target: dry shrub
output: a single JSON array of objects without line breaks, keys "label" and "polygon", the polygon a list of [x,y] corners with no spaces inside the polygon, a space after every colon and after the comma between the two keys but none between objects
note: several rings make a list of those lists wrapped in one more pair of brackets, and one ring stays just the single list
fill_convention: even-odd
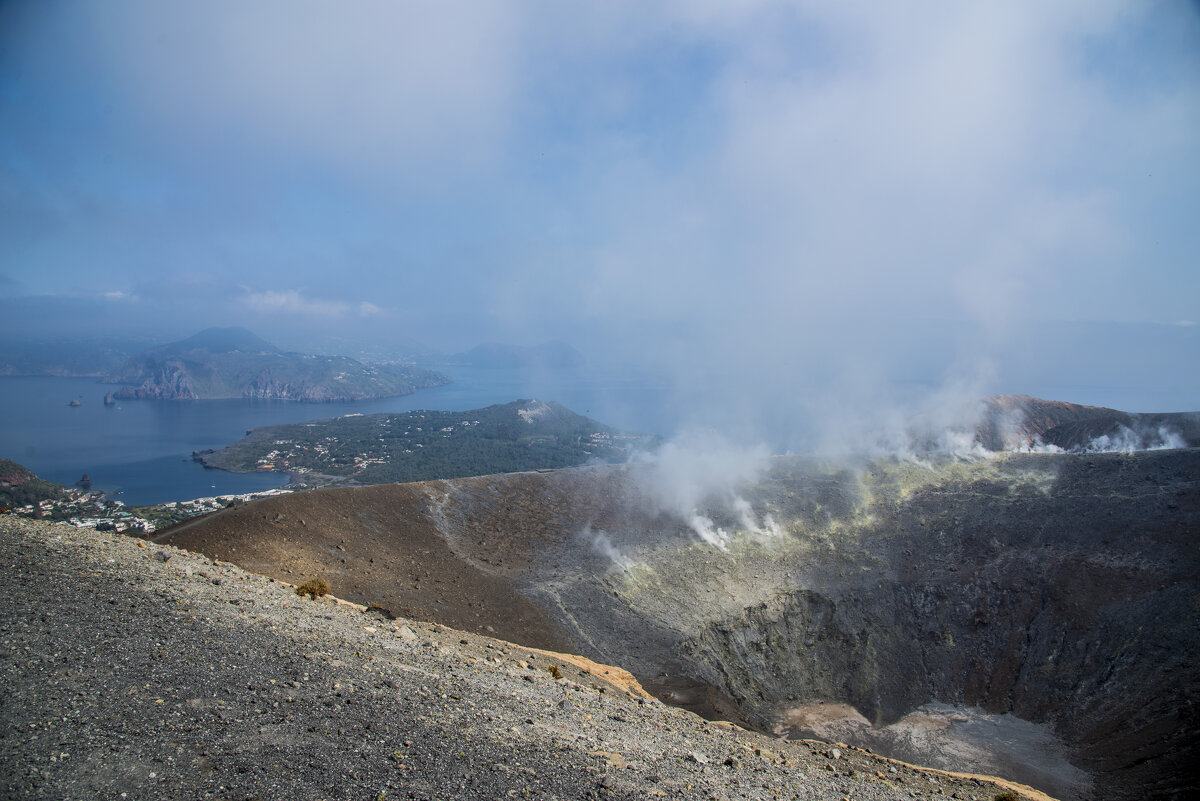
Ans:
[{"label": "dry shrub", "polygon": [[330,589],[328,582],[320,578],[316,578],[308,581],[296,587],[296,593],[301,596],[308,595],[312,601],[329,593]]}]

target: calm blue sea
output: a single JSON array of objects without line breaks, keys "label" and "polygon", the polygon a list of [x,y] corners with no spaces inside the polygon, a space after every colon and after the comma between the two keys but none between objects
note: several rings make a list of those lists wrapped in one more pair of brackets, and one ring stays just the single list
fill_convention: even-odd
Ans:
[{"label": "calm blue sea", "polygon": [[243,437],[250,428],[326,418],[355,413],[399,412],[420,409],[463,411],[522,398],[556,401],[607,424],[642,432],[671,434],[677,424],[670,416],[667,384],[653,379],[586,370],[539,374],[475,368],[449,369],[456,383],[397,398],[355,403],[309,404],[284,401],[120,401],[114,406],[104,406],[103,395],[117,387],[79,378],[0,377],[0,457],[16,460],[46,479],[71,486],[87,473],[94,487],[132,506],[209,496],[264,490],[285,484],[288,476],[278,473],[235,474],[206,468],[191,460],[191,451],[222,447]]}]

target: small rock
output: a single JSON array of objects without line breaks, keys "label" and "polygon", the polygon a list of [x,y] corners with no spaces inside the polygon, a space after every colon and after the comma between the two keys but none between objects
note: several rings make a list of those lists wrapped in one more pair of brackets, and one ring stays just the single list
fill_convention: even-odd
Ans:
[{"label": "small rock", "polygon": [[155,557],[158,561],[163,562],[167,562],[171,559],[173,555],[165,551],[159,551],[155,552]]},{"label": "small rock", "polygon": [[704,765],[709,763],[709,758],[700,752],[693,751],[689,753],[689,758],[693,761],[699,764]]}]

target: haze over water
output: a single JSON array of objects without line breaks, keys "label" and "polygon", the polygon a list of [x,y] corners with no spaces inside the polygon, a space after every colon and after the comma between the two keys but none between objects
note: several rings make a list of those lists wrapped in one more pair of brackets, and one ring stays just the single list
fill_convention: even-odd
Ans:
[{"label": "haze over water", "polygon": [[[267,489],[284,484],[288,477],[281,473],[236,474],[205,468],[191,459],[191,451],[223,447],[241,438],[251,428],[340,416],[425,409],[463,411],[524,398],[557,401],[600,422],[631,430],[670,434],[677,423],[671,417],[664,385],[649,378],[631,378],[592,370],[562,371],[553,374],[468,368],[454,368],[455,383],[403,396],[372,401],[316,404],[281,401],[237,400],[180,401],[121,400],[114,406],[104,406],[104,394],[117,388],[84,378],[0,377],[0,457],[20,462],[44,478],[70,487],[86,472],[94,487],[132,506]],[[81,401],[78,407],[68,405],[73,398]]]},{"label": "haze over water", "polygon": [[[460,352],[486,341],[529,345],[561,339],[593,359],[671,375],[674,408],[748,446],[787,438],[797,418],[837,430],[851,420],[892,415],[897,386],[1024,394],[1152,412],[1200,407],[1199,230],[1200,172],[1200,12],[1189,2],[842,3],[820,2],[544,4],[539,2],[402,4],[368,0],[344,8],[301,0],[228,3],[121,0],[100,4],[13,0],[0,7],[0,345],[120,337],[163,344],[210,326],[243,326],[285,350],[391,360]],[[1097,387],[1139,387],[1159,393],[1148,402],[1090,394]]]},{"label": "haze over water", "polygon": [[[86,472],[95,488],[133,506],[219,495],[257,491],[280,486],[288,481],[285,473],[236,474],[206,468],[190,459],[193,451],[219,448],[239,440],[252,428],[356,414],[402,412],[419,409],[464,411],[525,398],[559,402],[577,413],[618,428],[668,437],[698,429],[688,412],[699,400],[682,397],[665,377],[608,367],[550,371],[531,371],[457,367],[447,369],[456,382],[405,396],[368,401],[315,404],[288,401],[228,400],[187,401],[123,400],[105,407],[104,394],[117,388],[88,378],[0,377],[0,457],[15,460],[47,479],[70,487]],[[1141,387],[1049,384],[1034,387],[1035,394],[1131,411],[1187,410],[1191,395]],[[780,394],[772,404],[760,404],[761,424],[775,435],[763,437],[768,451],[780,452],[809,450],[828,432],[805,416],[806,398]],[[929,391],[933,382],[914,381],[893,387],[896,398],[919,398]],[[78,407],[68,405],[73,398],[81,401]]]}]

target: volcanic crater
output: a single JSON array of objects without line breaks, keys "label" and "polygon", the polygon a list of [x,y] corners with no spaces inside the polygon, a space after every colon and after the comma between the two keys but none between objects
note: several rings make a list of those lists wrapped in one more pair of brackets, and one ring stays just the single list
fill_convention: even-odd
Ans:
[{"label": "volcanic crater", "polygon": [[1061,798],[1186,798],[1200,793],[1197,710],[1200,591],[1200,449],[1188,448],[1134,453],[1009,453],[969,461],[945,456],[915,461],[774,457],[756,478],[685,509],[666,501],[651,465],[621,465],[305,492],[244,503],[166,531],[157,539],[287,581],[325,577],[335,595],[389,612],[623,666],[662,699],[705,715],[784,736],[837,739],[924,764],[1005,775]]}]

